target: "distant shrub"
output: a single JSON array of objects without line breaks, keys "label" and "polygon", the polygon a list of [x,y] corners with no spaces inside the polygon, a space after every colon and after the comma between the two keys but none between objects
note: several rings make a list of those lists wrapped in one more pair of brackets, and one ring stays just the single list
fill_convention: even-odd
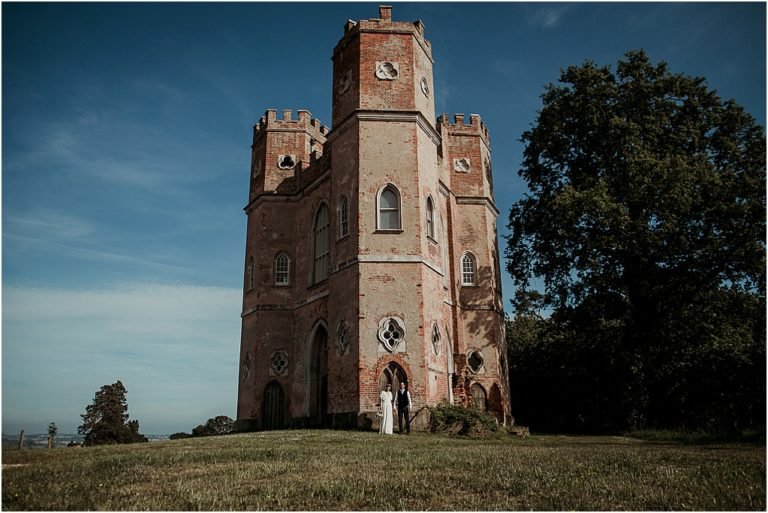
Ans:
[{"label": "distant shrub", "polygon": [[177,432],[179,433],[170,434],[169,439],[173,440],[180,439],[191,438],[192,436],[193,435],[183,432]]},{"label": "distant shrub", "polygon": [[498,422],[495,417],[487,413],[477,409],[460,406],[452,405],[444,401],[437,406],[429,408],[430,414],[430,431],[434,433],[443,432],[456,435],[481,436],[498,431],[499,427]]},{"label": "distant shrub", "polygon": [[192,430],[192,435],[193,437],[226,435],[232,432],[234,428],[234,421],[227,416],[221,415],[210,419],[204,424],[199,425]]}]

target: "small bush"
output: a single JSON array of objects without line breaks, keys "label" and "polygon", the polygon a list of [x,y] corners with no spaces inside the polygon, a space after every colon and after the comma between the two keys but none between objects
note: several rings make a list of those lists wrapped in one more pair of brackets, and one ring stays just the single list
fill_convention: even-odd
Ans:
[{"label": "small bush", "polygon": [[204,424],[199,425],[192,430],[192,437],[213,436],[219,436],[232,433],[234,428],[234,421],[227,416],[221,415],[210,419]]},{"label": "small bush", "polygon": [[470,436],[481,436],[498,431],[499,427],[497,420],[492,416],[480,410],[453,405],[446,402],[441,402],[438,406],[429,408],[430,414],[430,431],[434,433],[445,432],[450,434]]},{"label": "small bush", "polygon": [[192,435],[185,432],[180,432],[172,434],[171,434],[168,439],[174,440],[179,439],[183,439],[192,437]]}]

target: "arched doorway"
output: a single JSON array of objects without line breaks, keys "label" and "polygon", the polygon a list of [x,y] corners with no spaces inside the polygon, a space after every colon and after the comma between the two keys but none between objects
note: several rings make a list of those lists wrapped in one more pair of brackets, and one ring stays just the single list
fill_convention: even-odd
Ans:
[{"label": "arched doorway", "polygon": [[387,384],[391,384],[393,393],[399,389],[399,385],[401,382],[408,383],[407,377],[403,369],[395,362],[391,362],[381,372],[378,383],[380,392],[384,390]]},{"label": "arched doorway", "polygon": [[487,396],[485,391],[483,387],[479,384],[475,383],[470,388],[472,399],[473,407],[482,411],[487,411]]},{"label": "arched doorway", "polygon": [[285,413],[285,398],[282,386],[277,381],[272,381],[265,388],[262,405],[262,425],[265,430],[281,429],[284,427]]},{"label": "arched doorway", "polygon": [[326,329],[322,324],[318,324],[313,337],[309,353],[307,390],[309,402],[308,407],[309,423],[313,426],[325,426],[327,422],[328,400],[328,367],[327,363],[328,347],[328,337]]}]

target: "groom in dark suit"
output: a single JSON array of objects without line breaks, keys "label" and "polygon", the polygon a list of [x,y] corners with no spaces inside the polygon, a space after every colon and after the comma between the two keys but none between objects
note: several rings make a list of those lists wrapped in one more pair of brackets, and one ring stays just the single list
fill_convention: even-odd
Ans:
[{"label": "groom in dark suit", "polygon": [[403,434],[403,417],[405,417],[407,434],[410,434],[410,419],[411,399],[410,392],[407,390],[404,382],[400,382],[400,387],[396,394],[395,404],[398,414],[399,433]]}]

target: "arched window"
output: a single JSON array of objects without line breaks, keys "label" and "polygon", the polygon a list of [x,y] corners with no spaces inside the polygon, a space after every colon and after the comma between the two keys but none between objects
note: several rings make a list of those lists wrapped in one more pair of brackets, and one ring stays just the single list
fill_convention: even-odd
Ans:
[{"label": "arched window", "polygon": [[289,285],[289,267],[290,261],[288,257],[285,253],[279,253],[275,260],[274,269],[274,283],[278,286],[284,286]]},{"label": "arched window", "polygon": [[342,196],[339,203],[339,238],[346,237],[349,233],[349,204],[346,196]]},{"label": "arched window", "polygon": [[427,200],[426,218],[427,228],[427,235],[434,240],[435,239],[434,216],[434,205],[431,197],[428,197]]},{"label": "arched window", "polygon": [[250,256],[246,267],[246,285],[248,290],[253,289],[255,281],[255,277],[254,260],[253,256]]},{"label": "arched window", "polygon": [[381,191],[378,202],[378,229],[383,230],[401,230],[400,211],[400,194],[394,186],[388,185]]},{"label": "arched window", "polygon": [[312,283],[315,284],[327,279],[328,275],[329,259],[329,220],[328,209],[326,205],[322,204],[316,213],[313,230],[314,240],[313,250],[314,262],[312,278]]},{"label": "arched window", "polygon": [[476,262],[474,256],[470,253],[465,253],[461,259],[461,274],[462,278],[461,283],[465,286],[471,286],[476,285]]}]

